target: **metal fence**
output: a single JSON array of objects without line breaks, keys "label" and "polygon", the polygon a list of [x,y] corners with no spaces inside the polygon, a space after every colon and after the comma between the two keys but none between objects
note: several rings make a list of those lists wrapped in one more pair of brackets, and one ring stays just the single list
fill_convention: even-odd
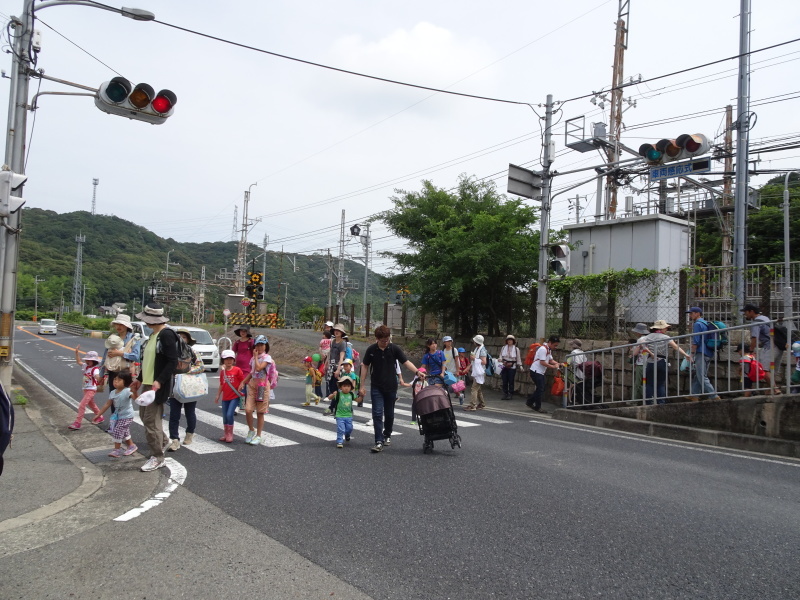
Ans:
[{"label": "metal fence", "polygon": [[[723,329],[673,336],[667,348],[651,344],[630,343],[568,355],[566,365],[559,370],[567,383],[562,398],[562,406],[576,408],[597,408],[604,405],[665,403],[666,401],[771,393],[777,388],[787,392],[800,390],[800,386],[791,387],[790,379],[796,363],[790,348],[777,354],[771,350],[757,349],[753,356],[763,367],[767,378],[759,381],[751,381],[748,373],[749,358],[735,349],[740,345],[749,344],[751,324]],[[693,340],[705,344],[709,342],[722,344],[713,357],[705,361],[705,371],[713,392],[703,388],[695,363],[684,359],[684,353],[690,353]],[[770,322],[770,349],[774,347],[774,320]]]}]

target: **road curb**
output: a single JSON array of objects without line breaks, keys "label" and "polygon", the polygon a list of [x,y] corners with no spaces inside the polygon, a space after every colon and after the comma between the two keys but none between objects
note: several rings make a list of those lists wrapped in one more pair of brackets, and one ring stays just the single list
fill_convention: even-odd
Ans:
[{"label": "road curb", "polygon": [[77,504],[90,497],[104,485],[105,477],[100,468],[89,461],[65,439],[51,429],[49,424],[43,419],[39,410],[26,405],[25,410],[27,415],[36,426],[44,437],[64,455],[82,474],[82,481],[76,489],[59,499],[39,508],[6,520],[0,523],[0,534],[44,520]]},{"label": "road curb", "polygon": [[552,419],[561,421],[670,440],[694,443],[723,448],[793,458],[800,458],[800,442],[713,430],[658,423],[623,417],[605,415],[589,411],[577,411],[566,409],[557,409],[553,414]]}]

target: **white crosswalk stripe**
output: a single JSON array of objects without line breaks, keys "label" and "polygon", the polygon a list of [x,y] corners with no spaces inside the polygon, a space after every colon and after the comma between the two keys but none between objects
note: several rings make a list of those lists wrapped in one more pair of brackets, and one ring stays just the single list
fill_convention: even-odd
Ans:
[{"label": "white crosswalk stripe", "polygon": [[[297,442],[283,438],[265,430],[262,433],[261,445],[269,447],[277,447],[295,445],[299,443]],[[212,413],[201,409],[196,409],[197,420],[215,427],[221,432],[223,431],[223,420],[221,415]],[[244,438],[248,435],[249,429],[245,424],[237,422],[234,425],[234,435]]]},{"label": "white crosswalk stripe", "polygon": [[[270,403],[270,410],[277,410],[299,415],[309,418],[326,422],[332,426],[334,438],[336,429],[336,421],[332,416],[328,416],[295,406]],[[354,421],[353,426],[354,430],[370,433],[374,433],[373,427],[360,423]],[[358,414],[354,409],[354,415]],[[392,435],[400,435],[400,433],[396,433]]]},{"label": "white crosswalk stripe", "polygon": [[[195,433],[193,437],[193,442],[189,446],[184,445],[180,446],[198,454],[208,454],[226,452],[230,452],[234,449]],[[179,426],[179,435],[181,439],[185,438],[185,428]],[[137,413],[134,418],[134,422],[139,425],[143,426],[143,423]]]}]

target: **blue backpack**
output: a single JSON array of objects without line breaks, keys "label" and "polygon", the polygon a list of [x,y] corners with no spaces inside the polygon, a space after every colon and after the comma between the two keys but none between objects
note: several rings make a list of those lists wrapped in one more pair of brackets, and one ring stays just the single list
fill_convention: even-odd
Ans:
[{"label": "blue backpack", "polygon": [[487,361],[485,367],[485,376],[492,376],[496,374],[494,360],[489,352],[487,350],[486,357]]},{"label": "blue backpack", "polygon": [[707,348],[714,351],[718,351],[729,343],[728,336],[726,331],[727,325],[720,321],[712,321],[701,319],[701,322],[705,324],[707,331],[716,331],[713,334],[705,336],[705,343]]}]

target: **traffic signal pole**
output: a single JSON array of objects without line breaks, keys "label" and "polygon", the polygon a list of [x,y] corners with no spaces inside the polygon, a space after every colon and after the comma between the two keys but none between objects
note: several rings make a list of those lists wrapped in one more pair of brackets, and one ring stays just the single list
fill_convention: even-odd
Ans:
[{"label": "traffic signal pole", "polygon": [[[9,102],[4,165],[16,174],[25,174],[24,162],[27,133],[27,119],[30,75],[33,62],[31,40],[33,33],[34,13],[51,6],[75,5],[107,10],[135,20],[152,20],[156,17],[150,12],[134,8],[119,9],[87,1],[75,0],[68,2],[53,0],[45,1],[35,5],[35,0],[23,0],[22,17],[12,17],[14,34],[9,92]],[[0,381],[6,389],[10,386],[13,366],[13,336],[15,316],[21,209],[4,218],[0,232]]]},{"label": "traffic signal pole", "polygon": [[545,112],[545,126],[543,144],[543,155],[541,176],[542,180],[542,195],[540,219],[541,223],[537,295],[537,306],[536,337],[541,340],[545,338],[546,332],[546,319],[548,264],[547,258],[548,252],[551,203],[551,182],[550,167],[553,162],[551,152],[551,135],[553,111],[553,95],[549,94],[546,101]]},{"label": "traffic signal pole", "polygon": [[[25,0],[22,19],[14,18],[14,29],[17,30],[12,55],[11,83],[10,88],[8,120],[4,163],[15,173],[24,174],[25,170],[24,160],[27,131],[27,117],[31,58],[29,54],[32,32],[32,12],[34,0]],[[13,337],[15,317],[18,255],[19,251],[19,235],[21,216],[21,210],[5,217],[0,237],[0,382],[6,389],[10,388],[13,365]]]}]

